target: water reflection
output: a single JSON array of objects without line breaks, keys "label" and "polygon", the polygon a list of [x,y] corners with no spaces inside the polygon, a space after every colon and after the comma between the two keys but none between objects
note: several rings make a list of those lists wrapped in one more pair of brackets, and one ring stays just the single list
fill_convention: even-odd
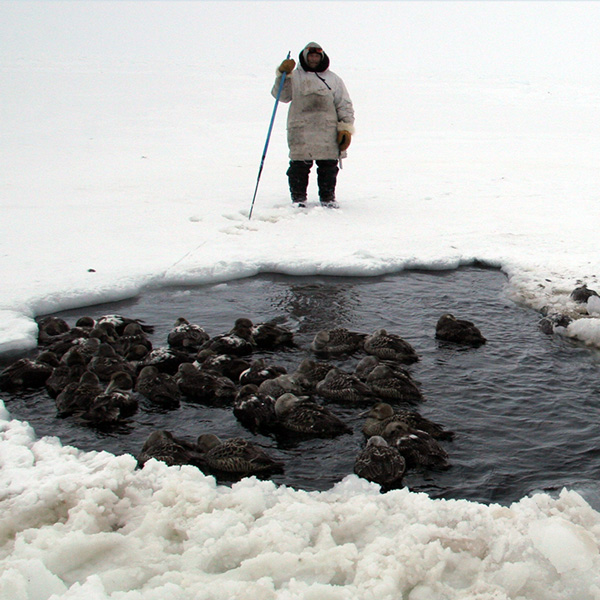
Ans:
[{"label": "water reflection", "polygon": [[357,321],[357,313],[361,304],[360,295],[356,287],[358,283],[345,280],[330,279],[326,281],[313,281],[282,285],[280,288],[282,295],[274,305],[298,323],[298,333],[314,332],[323,329],[350,324]]}]

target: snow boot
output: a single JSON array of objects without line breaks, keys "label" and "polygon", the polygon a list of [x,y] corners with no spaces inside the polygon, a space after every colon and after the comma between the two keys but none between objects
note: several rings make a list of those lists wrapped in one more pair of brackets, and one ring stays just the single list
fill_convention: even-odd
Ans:
[{"label": "snow boot", "polygon": [[335,200],[335,192],[337,177],[339,170],[337,160],[322,160],[317,162],[317,179],[319,191],[319,196],[321,205],[331,208],[337,208],[338,206]]},{"label": "snow boot", "polygon": [[312,161],[290,161],[290,165],[287,171],[289,186],[292,202],[297,206],[302,207],[306,206],[307,198],[307,190],[309,178],[309,173],[312,166]]}]

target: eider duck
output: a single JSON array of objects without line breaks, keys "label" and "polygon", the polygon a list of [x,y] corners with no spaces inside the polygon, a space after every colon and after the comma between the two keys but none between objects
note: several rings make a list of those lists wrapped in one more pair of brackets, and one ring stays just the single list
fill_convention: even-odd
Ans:
[{"label": "eider duck", "polygon": [[381,398],[408,403],[413,403],[423,401],[424,397],[417,385],[412,379],[408,373],[393,369],[386,364],[380,364],[371,371],[366,379],[366,383],[371,389],[374,395]]},{"label": "eider duck", "polygon": [[548,335],[565,332],[567,327],[572,321],[572,317],[558,313],[549,313],[538,322],[539,327],[542,332]]},{"label": "eider duck", "polygon": [[252,326],[251,331],[252,338],[257,348],[263,350],[274,350],[282,348],[294,347],[294,337],[292,331],[278,324],[273,320],[269,321]]},{"label": "eider duck", "polygon": [[109,383],[104,392],[96,396],[92,401],[88,407],[83,410],[75,411],[75,416],[88,423],[97,426],[102,426],[115,424],[135,414],[138,408],[138,402],[132,393],[133,382],[130,374],[122,371],[113,374]]},{"label": "eider duck", "polygon": [[376,435],[382,436],[388,425],[394,422],[401,422],[414,429],[418,429],[424,431],[436,439],[447,440],[451,440],[455,437],[453,432],[445,429],[440,425],[424,417],[417,412],[406,410],[394,411],[394,408],[388,403],[381,402],[376,404],[368,411],[361,415],[367,417],[362,429],[365,436],[370,437]]},{"label": "eider duck", "polygon": [[114,346],[118,344],[119,337],[120,337],[114,324],[108,321],[101,322],[98,322],[94,328],[89,333],[89,337],[100,339],[100,342],[109,344]]},{"label": "eider duck", "polygon": [[273,458],[259,447],[242,438],[233,438],[221,440],[216,434],[201,434],[197,441],[196,449],[199,455],[197,464],[203,471],[218,475],[231,475],[241,477],[255,475],[263,475],[283,472],[283,463]]},{"label": "eider duck", "polygon": [[175,378],[178,386],[181,393],[188,399],[209,403],[226,403],[232,401],[237,393],[237,389],[234,383],[229,379],[225,377],[216,375],[200,369],[194,363],[181,363]]},{"label": "eider duck", "polygon": [[444,448],[429,434],[421,430],[411,428],[406,423],[399,421],[395,421],[387,425],[382,436],[390,446],[397,448],[400,453],[405,459],[407,469],[418,468],[445,468],[449,467],[448,458],[448,454]]},{"label": "eider duck", "polygon": [[252,331],[253,323],[248,319],[244,318],[240,318],[235,321],[234,327],[226,334],[221,334],[211,338],[202,345],[201,350],[211,350],[217,354],[228,354],[236,356],[245,356],[251,354],[256,347],[252,336]]},{"label": "eider duck", "polygon": [[[70,356],[71,353],[77,353],[82,357],[87,365],[93,357],[98,351],[101,344],[100,340],[96,338],[77,338],[72,345],[61,357],[61,362],[69,363],[71,359]],[[75,362],[79,361],[76,357]]]},{"label": "eider duck", "polygon": [[140,367],[149,366],[154,366],[161,372],[171,375],[175,375],[180,365],[186,362],[190,362],[190,357],[188,353],[181,351],[165,347],[153,348],[144,359],[139,364]]},{"label": "eider duck", "polygon": [[168,408],[175,408],[179,407],[181,394],[180,390],[174,377],[166,373],[161,373],[158,368],[152,365],[147,365],[142,368],[137,378],[135,386],[135,391],[142,395],[156,405]]},{"label": "eider duck", "polygon": [[383,437],[379,436],[373,436],[368,441],[366,446],[358,455],[355,460],[354,467],[354,473],[359,476],[367,480],[378,484],[387,490],[400,484],[406,469],[406,461],[397,448],[389,445]]},{"label": "eider duck", "polygon": [[466,320],[456,319],[451,313],[445,313],[439,319],[436,325],[436,329],[435,338],[442,340],[476,347],[486,343],[486,338],[482,335],[480,331],[472,322]]},{"label": "eider duck", "polygon": [[365,338],[365,334],[350,331],[345,328],[336,328],[329,330],[322,330],[317,333],[310,345],[310,349],[318,356],[325,357],[332,357],[347,354],[352,354],[362,349]]},{"label": "eider duck", "polygon": [[170,348],[175,349],[195,352],[199,350],[210,338],[207,332],[197,324],[191,323],[184,317],[179,317],[175,322],[174,326],[169,332],[167,336],[167,342]]},{"label": "eider duck", "polygon": [[133,375],[133,370],[131,366],[122,356],[118,355],[113,346],[107,343],[101,343],[96,354],[91,359],[88,365],[88,370],[96,374],[101,381],[109,382],[113,374],[119,371],[125,371]]},{"label": "eider duck", "polygon": [[95,327],[96,323],[95,319],[89,316],[84,316],[76,320],[75,327],[89,330],[90,331]]},{"label": "eider duck", "polygon": [[196,464],[197,460],[195,444],[190,443],[176,438],[169,431],[161,430],[156,430],[151,433],[145,441],[140,453],[137,458],[138,466],[142,467],[148,460],[153,459],[164,462],[167,466],[176,466],[188,464]]},{"label": "eider duck", "polygon": [[321,437],[331,437],[352,432],[351,428],[327,408],[306,397],[298,397],[290,393],[285,393],[275,401],[275,412],[278,427],[285,432]]},{"label": "eider duck", "polygon": [[298,378],[293,374],[282,374],[277,377],[263,381],[259,386],[259,392],[265,394],[272,396],[276,399],[285,393],[292,393],[298,395],[304,394],[306,390],[303,385],[302,379]]},{"label": "eider duck", "polygon": [[14,391],[29,388],[38,388],[43,387],[52,374],[55,367],[59,366],[59,361],[57,357],[53,352],[46,351],[39,354],[35,359],[23,358],[19,359],[5,368],[0,373],[0,390],[5,391]]},{"label": "eider duck", "polygon": [[382,360],[387,360],[404,364],[411,364],[419,360],[418,354],[410,344],[398,335],[393,333],[388,333],[387,330],[382,328],[367,336],[364,343],[364,350],[369,354],[373,355]]},{"label": "eider duck", "polygon": [[74,413],[86,410],[92,403],[96,397],[104,392],[104,388],[100,383],[98,376],[94,373],[86,370],[81,376],[79,382],[68,384],[58,395],[55,400],[57,411],[59,416],[68,416]]},{"label": "eider duck", "polygon": [[75,346],[80,346],[87,342],[90,336],[89,332],[83,329],[77,327],[73,327],[68,332],[60,334],[51,338],[46,342],[43,345],[46,349],[55,353],[61,359],[69,350]]},{"label": "eider duck", "polygon": [[121,334],[122,336],[125,329],[130,323],[137,323],[145,333],[154,333],[154,326],[148,325],[142,320],[138,319],[133,319],[116,314],[111,315],[104,315],[98,319],[96,325],[100,325],[104,323],[110,323],[115,329],[120,337]]},{"label": "eider duck", "polygon": [[78,382],[81,376],[87,369],[87,361],[79,346],[75,346],[62,357],[59,363],[45,383],[46,390],[52,398],[56,398],[61,391],[69,384]]},{"label": "eider duck", "polygon": [[316,390],[316,385],[326,377],[327,373],[335,366],[329,362],[317,361],[310,358],[304,358],[293,373],[294,378],[299,381],[307,393],[314,393]]},{"label": "eider duck", "polygon": [[153,345],[147,334],[142,329],[138,322],[127,324],[118,342],[117,348],[119,353],[128,360],[141,360],[152,350]]},{"label": "eider duck", "polygon": [[270,364],[263,358],[252,361],[248,369],[247,369],[239,375],[239,382],[241,385],[252,384],[259,385],[264,381],[268,379],[273,379],[279,376],[287,373],[287,369],[282,366]]},{"label": "eider duck", "polygon": [[200,368],[205,371],[209,371],[215,374],[226,377],[235,382],[239,381],[241,374],[251,367],[251,363],[245,359],[239,356],[235,356],[227,354],[216,354],[213,350],[205,349],[198,352],[196,356],[196,362],[200,364]]},{"label": "eider duck", "polygon": [[276,419],[275,406],[276,400],[271,396],[266,394],[260,393],[258,387],[254,384],[246,384],[240,389],[235,398],[233,405],[233,414],[242,425],[254,433],[271,431],[275,425]]},{"label": "eider duck", "polygon": [[364,383],[357,377],[353,374],[345,372],[334,366],[327,374],[324,379],[316,385],[316,392],[320,395],[328,399],[348,404],[361,402],[372,397],[372,392],[369,386]]},{"label": "eider duck", "polygon": [[354,374],[362,381],[365,382],[369,374],[378,366],[383,362],[375,356],[371,355],[367,355],[360,360],[357,364],[354,370]]},{"label": "eider duck", "polygon": [[248,318],[243,317],[236,319],[233,327],[229,333],[237,336],[248,341],[253,345],[255,345],[254,336],[253,338],[254,329],[254,325],[252,321]]},{"label": "eider duck", "polygon": [[588,302],[589,298],[593,296],[598,297],[600,296],[596,291],[587,287],[585,283],[580,286],[574,289],[570,294],[570,298],[574,301],[578,303],[584,304]]},{"label": "eider duck", "polygon": [[70,329],[70,327],[64,319],[58,317],[48,316],[47,317],[43,317],[37,320],[38,330],[38,343],[41,345],[45,345],[53,341],[53,339],[62,334],[67,333]]}]

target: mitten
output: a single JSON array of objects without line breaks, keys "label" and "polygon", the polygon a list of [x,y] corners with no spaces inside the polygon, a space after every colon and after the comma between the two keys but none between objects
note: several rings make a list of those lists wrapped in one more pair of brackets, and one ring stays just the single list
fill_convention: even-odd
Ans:
[{"label": "mitten", "polygon": [[338,132],[337,141],[339,148],[341,152],[345,151],[349,146],[351,142],[351,133],[345,130],[343,130]]},{"label": "mitten", "polygon": [[296,65],[295,61],[292,59],[285,59],[278,68],[279,72],[283,73],[284,72],[288,74],[291,73],[294,69]]}]

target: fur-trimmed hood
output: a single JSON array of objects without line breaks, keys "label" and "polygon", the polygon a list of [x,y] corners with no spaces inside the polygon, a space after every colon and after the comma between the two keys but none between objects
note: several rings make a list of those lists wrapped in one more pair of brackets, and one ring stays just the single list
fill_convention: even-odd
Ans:
[{"label": "fur-trimmed hood", "polygon": [[[308,72],[318,72],[320,73],[325,71],[329,68],[330,62],[328,55],[325,53],[320,45],[314,42],[309,42],[299,54],[299,59],[300,65],[302,69]],[[322,58],[320,64],[313,68],[310,68],[307,62],[308,49],[310,48],[318,48],[322,50]]]}]

